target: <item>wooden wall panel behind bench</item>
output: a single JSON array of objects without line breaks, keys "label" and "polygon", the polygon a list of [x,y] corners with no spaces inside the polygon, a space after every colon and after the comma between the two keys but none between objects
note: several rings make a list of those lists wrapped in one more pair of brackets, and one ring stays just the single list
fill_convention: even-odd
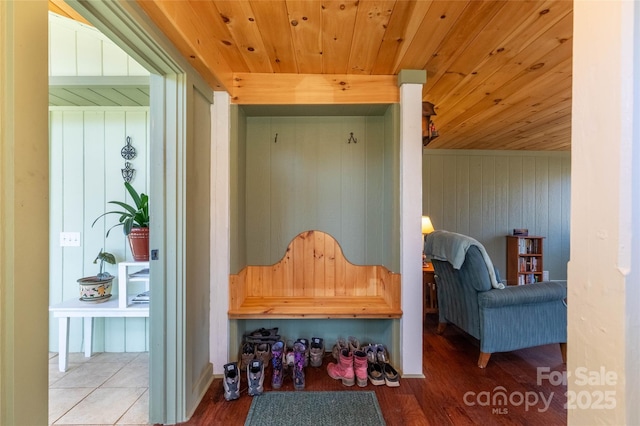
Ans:
[{"label": "wooden wall panel behind bench", "polygon": [[345,258],[339,245],[333,237],[321,231],[307,231],[296,236],[288,246],[283,258],[277,264],[264,266],[247,266],[236,275],[230,275],[229,318],[285,318],[296,317],[319,318],[398,318],[402,315],[400,299],[400,274],[392,273],[382,265],[354,265]]}]

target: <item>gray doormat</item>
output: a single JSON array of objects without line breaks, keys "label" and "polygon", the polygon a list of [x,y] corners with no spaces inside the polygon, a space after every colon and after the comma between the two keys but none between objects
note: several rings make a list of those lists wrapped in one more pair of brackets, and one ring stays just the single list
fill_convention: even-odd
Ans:
[{"label": "gray doormat", "polygon": [[386,424],[382,415],[375,392],[371,391],[319,391],[315,392],[301,391],[282,392],[278,391],[268,391],[262,395],[254,397],[244,426],[279,425],[277,426],[298,425],[374,426]]}]

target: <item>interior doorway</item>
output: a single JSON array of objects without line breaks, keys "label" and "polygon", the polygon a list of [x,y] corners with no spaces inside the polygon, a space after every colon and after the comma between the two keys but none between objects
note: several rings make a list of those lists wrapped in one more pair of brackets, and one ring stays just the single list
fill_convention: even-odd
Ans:
[{"label": "interior doorway", "polygon": [[[49,424],[95,423],[106,424],[147,424],[149,417],[149,305],[131,304],[125,293],[148,291],[149,280],[127,279],[128,274],[146,266],[148,275],[149,262],[124,267],[132,258],[126,237],[119,228],[107,232],[119,219],[112,216],[93,222],[106,210],[120,210],[110,200],[132,203],[122,182],[128,182],[140,193],[148,193],[150,160],[149,72],[93,26],[49,12],[49,182],[50,222],[49,301],[55,311],[49,325]],[[76,279],[96,275],[100,270],[116,277],[107,295],[98,300],[80,301]],[[78,317],[60,318],[62,306],[87,311],[76,315],[97,315],[93,319]],[[114,264],[95,265],[94,259],[99,251],[112,254]],[[66,328],[64,343],[59,332]],[[105,408],[103,400],[114,401]],[[113,312],[124,307],[122,314]]]},{"label": "interior doorway", "polygon": [[209,352],[210,342],[210,259],[211,183],[211,124],[213,91],[157,29],[149,23],[148,19],[135,2],[119,1],[100,1],[90,2],[73,0],[68,3],[101,32],[151,73],[149,81],[150,105],[149,195],[150,199],[150,291],[153,296],[149,310],[150,320],[149,331],[150,352],[149,361],[149,422],[174,424],[186,420],[195,408],[214,377]]}]

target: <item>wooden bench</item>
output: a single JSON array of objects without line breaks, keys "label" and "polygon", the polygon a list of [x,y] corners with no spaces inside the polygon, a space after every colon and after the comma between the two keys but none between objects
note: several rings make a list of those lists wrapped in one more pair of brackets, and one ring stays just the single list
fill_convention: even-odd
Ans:
[{"label": "wooden bench", "polygon": [[346,260],[337,241],[328,234],[320,231],[307,231],[296,236],[288,246],[284,256],[278,263],[268,266],[247,266],[236,275],[230,275],[230,295],[228,315],[230,319],[313,318],[398,318],[402,317],[401,302],[401,276],[380,265],[361,266],[352,264]]}]

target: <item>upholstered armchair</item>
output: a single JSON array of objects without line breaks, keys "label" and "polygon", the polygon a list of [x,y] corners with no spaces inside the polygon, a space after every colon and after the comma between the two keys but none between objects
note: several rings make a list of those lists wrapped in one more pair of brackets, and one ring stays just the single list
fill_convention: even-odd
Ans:
[{"label": "upholstered armchair", "polygon": [[481,243],[470,237],[460,234],[444,231],[435,231],[425,238],[425,254],[430,257],[434,267],[438,292],[439,320],[438,332],[442,333],[448,323],[452,323],[475,338],[479,339],[480,345],[479,368],[485,368],[492,353],[509,351],[559,342],[563,362],[566,362],[567,309],[566,300],[567,294],[566,281],[556,281],[542,282],[520,286],[505,286],[500,281],[500,277]]}]

